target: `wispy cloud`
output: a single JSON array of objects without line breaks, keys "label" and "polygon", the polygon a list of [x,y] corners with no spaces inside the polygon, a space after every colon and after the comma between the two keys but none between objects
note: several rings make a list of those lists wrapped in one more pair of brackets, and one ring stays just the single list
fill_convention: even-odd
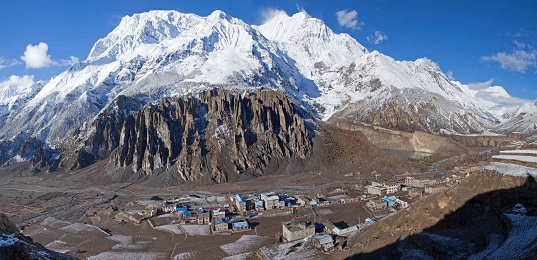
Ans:
[{"label": "wispy cloud", "polygon": [[336,14],[338,23],[342,26],[348,28],[355,30],[359,30],[362,25],[363,27],[363,23],[358,20],[358,15],[357,11],[353,10],[349,11],[350,10],[347,9],[336,12]]},{"label": "wispy cloud", "polygon": [[271,8],[267,8],[265,9],[261,9],[260,11],[260,15],[262,19],[262,24],[263,24],[269,21],[275,17],[280,16],[288,16],[288,15],[285,11],[277,9]]},{"label": "wispy cloud", "polygon": [[513,111],[519,107],[529,102],[529,100],[513,97],[508,94],[503,87],[493,85],[495,79],[491,79],[485,82],[479,82],[471,83],[467,85],[470,90],[475,91],[474,96],[478,100],[485,106],[487,106],[490,112],[501,118],[507,113],[509,113]]},{"label": "wispy cloud", "polygon": [[366,37],[368,41],[373,43],[376,45],[388,39],[388,37],[385,33],[378,31],[377,31],[372,35],[370,35]]},{"label": "wispy cloud", "polygon": [[78,58],[71,55],[68,59],[62,59],[59,61],[53,60],[48,53],[48,43],[41,42],[35,46],[31,44],[27,45],[23,56],[20,57],[25,63],[26,68],[37,69],[44,68],[52,66],[68,66],[78,62]]},{"label": "wispy cloud", "polygon": [[503,69],[507,69],[523,73],[525,73],[527,69],[533,68],[537,68],[537,50],[535,49],[529,44],[515,40],[514,42],[515,46],[511,53],[501,52],[489,56],[485,56],[481,57],[482,60],[487,61],[494,61],[499,63]]},{"label": "wispy cloud", "polygon": [[79,62],[79,59],[76,57],[72,55],[67,59],[62,59],[59,63],[60,66],[69,66],[71,65]]},{"label": "wispy cloud", "polygon": [[452,71],[448,71],[446,74],[447,78],[451,81],[454,81],[455,79],[453,75],[453,72]]},{"label": "wispy cloud", "polygon": [[23,63],[17,60],[14,60],[1,57],[0,58],[0,70],[1,70],[8,67],[21,64]]}]

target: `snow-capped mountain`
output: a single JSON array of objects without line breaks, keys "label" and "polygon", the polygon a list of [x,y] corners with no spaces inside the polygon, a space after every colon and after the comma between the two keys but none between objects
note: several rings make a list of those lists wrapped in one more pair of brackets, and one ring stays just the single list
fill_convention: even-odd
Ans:
[{"label": "snow-capped mountain", "polygon": [[[182,95],[215,86],[241,89],[261,86],[285,93],[321,120],[328,120],[332,117],[350,117],[378,125],[402,129],[436,132],[477,133],[496,126],[501,120],[499,113],[510,112],[492,109],[498,105],[493,98],[484,103],[478,94],[488,90],[473,91],[471,86],[449,80],[435,63],[425,58],[414,61],[397,61],[376,51],[370,52],[348,34],[336,34],[321,21],[302,12],[289,16],[282,11],[260,26],[251,26],[218,10],[206,17],[174,11],[151,11],[124,17],[113,31],[95,43],[86,60],[74,65],[42,86],[38,85],[19,90],[1,89],[0,102],[4,125],[0,126],[0,140],[11,140],[24,132],[44,140],[52,146],[57,146],[76,129],[90,126],[91,121],[120,95],[136,98],[143,104],[168,96]],[[495,87],[494,93],[503,93],[501,87]]]},{"label": "snow-capped mountain", "polygon": [[501,130],[508,132],[533,133],[537,131],[537,101],[532,103],[528,103],[523,105],[505,117],[509,118],[501,125]]},{"label": "snow-capped mountain", "polygon": [[21,129],[27,129],[34,133],[41,133],[51,144],[57,144],[77,127],[95,116],[119,95],[138,96],[145,101],[151,101],[164,96],[184,94],[204,84],[222,84],[240,86],[266,85],[274,87],[299,89],[300,77],[292,76],[299,73],[275,47],[258,32],[240,20],[229,16],[219,10],[206,17],[181,13],[174,11],[152,11],[123,18],[119,25],[104,38],[97,41],[86,60],[73,66],[53,79],[16,115],[8,119],[11,129],[3,129],[2,135],[9,136],[16,134]]},{"label": "snow-capped mountain", "polygon": [[[13,75],[6,80],[0,84],[0,118],[4,118],[8,116],[8,114],[18,109],[22,106],[29,100],[33,98],[41,89],[45,83],[40,81],[35,83],[32,76],[27,76],[19,77]],[[0,127],[3,127],[5,120],[0,121]]]}]

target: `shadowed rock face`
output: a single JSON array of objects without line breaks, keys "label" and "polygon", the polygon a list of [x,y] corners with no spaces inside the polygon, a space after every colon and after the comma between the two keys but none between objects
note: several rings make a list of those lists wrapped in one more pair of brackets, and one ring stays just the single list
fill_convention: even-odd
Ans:
[{"label": "shadowed rock face", "polygon": [[28,259],[76,259],[76,258],[49,250],[37,243],[34,243],[30,237],[22,235],[14,223],[10,221],[6,215],[0,212],[0,260],[17,259],[25,260]]},{"label": "shadowed rock face", "polygon": [[78,152],[78,156],[74,166],[82,167],[96,159],[109,157],[114,166],[142,174],[148,174],[165,171],[178,174],[183,181],[193,181],[207,177],[215,183],[227,182],[234,175],[250,174],[255,176],[264,174],[267,166],[281,159],[298,159],[307,157],[312,147],[311,132],[291,101],[284,96],[272,91],[260,91],[242,94],[214,89],[189,97],[164,98],[143,107],[134,113],[130,113],[137,105],[125,98],[99,115],[93,124],[95,131],[86,142],[84,150]]}]

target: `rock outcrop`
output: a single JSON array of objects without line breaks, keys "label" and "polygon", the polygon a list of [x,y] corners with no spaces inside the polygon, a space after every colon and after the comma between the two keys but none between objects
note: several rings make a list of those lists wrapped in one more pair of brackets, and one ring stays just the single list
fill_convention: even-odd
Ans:
[{"label": "rock outcrop", "polygon": [[82,167],[97,159],[108,158],[115,167],[122,169],[129,169],[141,176],[149,174],[167,172],[184,181],[194,181],[201,180],[221,183],[237,179],[242,175],[257,176],[267,174],[267,167],[276,165],[281,160],[301,160],[309,155],[312,145],[312,130],[306,123],[293,103],[285,96],[273,91],[260,90],[242,94],[220,89],[214,89],[192,96],[164,98],[144,106],[136,112],[131,112],[140,104],[134,104],[127,97],[120,100],[100,114],[93,123],[94,131],[87,140],[83,149],[78,151],[77,159],[73,166]]}]

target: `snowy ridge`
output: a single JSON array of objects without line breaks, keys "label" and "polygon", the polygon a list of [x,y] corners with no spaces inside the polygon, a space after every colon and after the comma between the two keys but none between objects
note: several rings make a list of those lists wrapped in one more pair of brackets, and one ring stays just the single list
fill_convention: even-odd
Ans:
[{"label": "snowy ridge", "polygon": [[537,131],[537,101],[532,103],[527,103],[523,105],[505,117],[510,118],[501,125],[500,129],[504,131],[525,133],[529,134]]},{"label": "snowy ridge", "polygon": [[[514,100],[499,86],[479,88],[449,80],[434,62],[426,58],[409,61],[397,61],[376,51],[370,52],[348,34],[336,34],[321,21],[302,12],[290,16],[280,11],[260,26],[251,26],[220,11],[215,11],[207,17],[170,11],[151,11],[124,17],[116,28],[95,43],[86,60],[74,65],[45,84],[25,85],[20,88],[1,87],[0,92],[0,140],[14,140],[24,130],[32,137],[43,139],[51,146],[57,146],[83,124],[89,123],[120,95],[133,97],[145,103],[167,96],[191,94],[214,86],[239,89],[264,87],[284,92],[320,119],[327,120],[332,117],[351,117],[375,123],[372,114],[384,119],[388,104],[408,115],[422,117],[407,124],[419,124],[417,128],[432,132],[463,133],[480,133],[498,127],[498,122],[506,120],[505,129],[528,130],[535,126],[535,115],[531,113],[532,107],[522,108],[506,117],[500,116],[510,111],[500,109],[501,104],[525,104],[523,100]],[[15,147],[5,154],[11,154],[19,148]],[[425,119],[419,114],[427,112]]]}]

